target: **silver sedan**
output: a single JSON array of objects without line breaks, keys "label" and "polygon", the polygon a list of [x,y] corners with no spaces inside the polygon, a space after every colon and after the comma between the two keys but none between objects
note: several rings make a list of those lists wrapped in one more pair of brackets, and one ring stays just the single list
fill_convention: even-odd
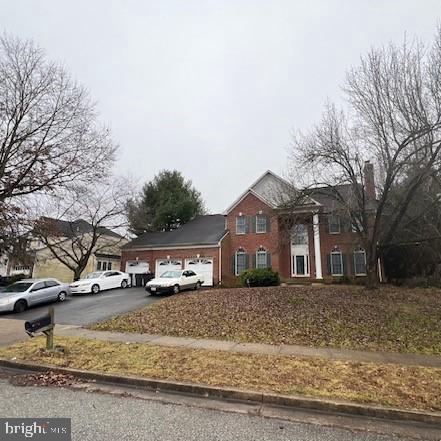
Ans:
[{"label": "silver sedan", "polygon": [[64,301],[71,292],[69,286],[58,281],[58,280],[51,278],[45,279],[25,279],[10,285],[0,292],[0,312],[13,311],[18,313],[22,312],[31,306],[41,303],[52,301]]}]

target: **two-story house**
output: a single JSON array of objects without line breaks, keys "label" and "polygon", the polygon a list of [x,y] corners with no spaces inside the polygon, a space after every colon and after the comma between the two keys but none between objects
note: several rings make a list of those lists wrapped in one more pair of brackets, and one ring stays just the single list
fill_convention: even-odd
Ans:
[{"label": "two-story house", "polygon": [[[156,273],[172,268],[192,268],[205,274],[208,279],[206,285],[230,281],[249,268],[271,268],[279,273],[283,279],[310,279],[321,280],[326,277],[363,277],[366,273],[366,256],[354,229],[326,188],[311,189],[308,196],[291,208],[285,202],[291,200],[292,186],[271,171],[267,171],[232,203],[222,215],[200,216],[174,231],[153,233],[146,233],[123,247],[122,258],[122,269],[129,272],[129,265],[140,264]],[[372,175],[366,181],[371,182],[369,198],[376,199],[372,168],[369,164],[365,170]],[[350,196],[351,186],[340,186],[338,192]]]},{"label": "two-story house", "polygon": [[[25,248],[17,254],[10,254],[7,275],[21,274],[35,278],[53,277],[65,282],[72,282],[74,278],[74,272],[59,260],[51,251],[41,238],[36,233],[32,232],[25,238]],[[89,223],[82,219],[71,221],[48,218],[44,217],[45,222],[51,225],[50,234],[46,237],[49,241],[57,245],[57,254],[65,261],[71,262],[70,255],[81,256],[81,253],[85,253],[84,247],[88,247],[88,242],[94,227]],[[88,260],[82,275],[98,270],[120,269],[121,247],[128,241],[117,233],[105,227],[99,227],[99,237]]]}]

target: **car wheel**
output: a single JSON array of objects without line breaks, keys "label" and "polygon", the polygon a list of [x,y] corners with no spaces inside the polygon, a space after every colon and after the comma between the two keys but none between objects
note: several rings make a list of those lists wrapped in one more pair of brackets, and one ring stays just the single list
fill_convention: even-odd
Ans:
[{"label": "car wheel", "polygon": [[66,292],[63,291],[58,294],[58,301],[60,302],[64,302],[66,299]]},{"label": "car wheel", "polygon": [[121,283],[121,288],[125,289],[126,287],[127,289],[128,284],[127,280],[123,280]]},{"label": "car wheel", "polygon": [[179,285],[174,285],[173,289],[173,293],[176,294],[178,294],[180,292],[180,288]]},{"label": "car wheel", "polygon": [[24,312],[27,308],[27,304],[25,300],[20,300],[16,302],[14,306],[14,312],[19,313]]},{"label": "car wheel", "polygon": [[201,283],[202,282],[198,281],[195,286],[195,290],[199,290],[201,287]]},{"label": "car wheel", "polygon": [[100,288],[98,284],[94,284],[91,289],[92,294],[98,294],[100,290]]}]

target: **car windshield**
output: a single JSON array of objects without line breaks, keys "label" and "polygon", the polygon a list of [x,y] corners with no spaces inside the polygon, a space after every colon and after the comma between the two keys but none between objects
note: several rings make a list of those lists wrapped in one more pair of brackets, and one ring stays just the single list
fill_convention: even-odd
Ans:
[{"label": "car windshield", "polygon": [[181,275],[181,271],[165,271],[161,276],[161,278],[179,278]]},{"label": "car windshield", "polygon": [[87,274],[85,278],[86,279],[95,279],[100,277],[103,273],[101,272],[94,272]]},{"label": "car windshield", "polygon": [[23,292],[25,291],[32,286],[32,283],[28,282],[19,282],[8,286],[2,292],[6,293],[17,292]]}]

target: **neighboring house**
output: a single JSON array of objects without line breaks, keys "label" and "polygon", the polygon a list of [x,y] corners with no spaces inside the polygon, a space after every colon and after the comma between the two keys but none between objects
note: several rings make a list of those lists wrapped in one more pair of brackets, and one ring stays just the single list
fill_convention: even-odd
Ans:
[{"label": "neighboring house", "polygon": [[229,257],[224,255],[230,251],[225,246],[227,233],[224,215],[199,215],[193,220],[172,231],[145,233],[122,247],[122,260],[121,270],[133,274],[140,274],[150,272],[157,274],[173,269],[190,268],[197,272],[204,274],[205,278],[204,284],[209,286],[221,282],[221,260]]},{"label": "neighboring house", "polygon": [[[359,242],[359,237],[329,193],[329,189],[323,188],[310,189],[308,197],[292,209],[282,208],[290,196],[289,191],[293,189],[287,182],[269,170],[237,198],[222,215],[199,216],[176,230],[168,232],[146,233],[124,246],[122,252],[122,270],[129,271],[129,266],[134,262],[141,262],[157,275],[169,268],[191,268],[209,275],[211,284],[232,280],[248,268],[271,268],[276,271],[285,279],[307,278],[320,280],[326,277],[362,277],[366,275],[366,255]],[[372,167],[367,166],[365,172],[370,175],[365,178],[373,185],[368,185],[368,200],[376,201]],[[351,186],[339,186],[339,192],[351,198]]]},{"label": "neighboring house", "polygon": [[[19,260],[11,257],[10,260],[9,275],[21,273],[37,278],[52,277],[64,282],[69,282],[73,281],[74,275],[71,269],[58,260],[44,243],[35,236],[31,236],[28,240],[27,255],[32,257],[32,262],[27,261],[26,265],[21,262],[23,258]],[[100,227],[100,236],[95,247],[95,251],[91,254],[86,267],[82,274],[83,275],[96,270],[100,270],[119,269],[121,262],[121,246],[128,242],[122,236],[104,227]],[[93,227],[87,221],[80,219],[72,222],[55,219],[45,218],[45,221],[50,221],[53,232],[53,242],[61,243],[64,249],[75,249],[73,244],[76,238],[81,237],[81,239],[86,241]]]}]

